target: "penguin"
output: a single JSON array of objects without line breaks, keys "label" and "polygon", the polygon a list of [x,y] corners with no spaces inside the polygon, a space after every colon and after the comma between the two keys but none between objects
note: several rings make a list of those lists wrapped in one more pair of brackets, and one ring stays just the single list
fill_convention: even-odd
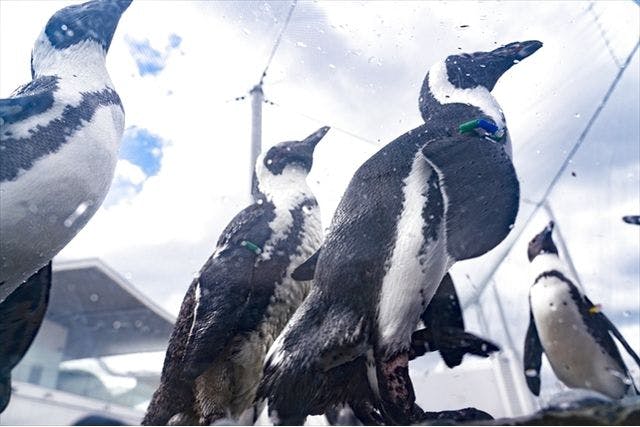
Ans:
[{"label": "penguin", "polygon": [[[7,374],[23,356],[37,332],[48,301],[47,297],[51,284],[50,261],[84,226],[99,207],[107,193],[114,171],[124,124],[124,109],[107,72],[105,58],[120,18],[132,0],[95,0],[83,4],[70,6],[57,11],[49,20],[35,43],[31,56],[32,81],[17,89],[8,99],[0,99],[0,246],[0,338],[10,337],[14,340],[0,350],[0,389],[11,390]],[[24,289],[13,298],[19,287],[42,287],[38,289]]]},{"label": "penguin", "polygon": [[613,399],[619,399],[628,394],[639,394],[611,334],[618,340],[640,367],[640,359],[615,326],[600,309],[577,287],[569,270],[560,258],[552,237],[554,225],[552,221],[529,242],[527,255],[531,264],[532,282],[529,292],[530,317],[524,345],[524,373],[530,391],[535,395],[539,395],[541,383],[540,379],[541,357],[544,352],[555,375],[568,387],[594,390]]},{"label": "penguin", "polygon": [[319,205],[305,180],[312,167],[314,149],[330,128],[323,127],[301,141],[290,141],[277,144],[257,159],[254,176],[259,192],[255,202],[236,215],[223,232],[213,253],[189,287],[169,342],[159,387],[154,394],[142,423],[146,425],[187,424],[208,425],[224,418],[238,420],[243,424],[255,422],[263,405],[254,400],[266,352],[308,292],[310,283],[291,279],[292,270],[317,251],[323,241]]},{"label": "penguin", "polygon": [[[413,360],[427,353],[438,351],[445,364],[449,369],[461,365],[465,353],[485,358],[501,349],[495,344],[465,331],[464,320],[458,296],[451,276],[448,272],[443,278],[434,296],[421,316],[424,327],[412,333],[409,360]],[[349,405],[340,405],[328,409],[325,415],[331,425],[344,425],[373,424],[369,413],[361,421]],[[456,417],[456,421],[479,420],[478,414],[465,407],[466,412],[445,411],[445,413],[432,413],[425,417],[431,420],[440,419],[445,416]],[[351,402],[352,406],[362,408],[362,402]],[[300,280],[295,270],[293,277]],[[361,388],[369,387],[365,381]],[[370,402],[373,408],[374,403]],[[482,419],[492,419],[486,417]]]},{"label": "penguin", "polygon": [[[302,424],[307,415],[324,413],[327,407],[360,400],[374,402],[371,419],[382,419],[385,423],[406,424],[422,421],[423,412],[416,404],[408,369],[412,333],[446,273],[456,261],[480,256],[499,244],[510,231],[518,210],[519,184],[511,159],[510,140],[502,111],[490,92],[501,75],[514,65],[537,51],[543,45],[538,41],[509,43],[492,51],[451,55],[428,70],[418,103],[425,123],[392,141],[366,161],[355,173],[338,206],[321,250],[306,262],[315,266],[314,284],[308,296],[270,350],[259,390],[260,396],[268,399],[270,417],[275,424]],[[370,385],[368,392],[361,387],[363,376]]]}]

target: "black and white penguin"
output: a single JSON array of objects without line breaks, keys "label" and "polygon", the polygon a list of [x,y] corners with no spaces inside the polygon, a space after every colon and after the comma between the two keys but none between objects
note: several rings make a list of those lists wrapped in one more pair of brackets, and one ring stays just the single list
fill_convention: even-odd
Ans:
[{"label": "black and white penguin", "polygon": [[209,424],[223,418],[239,419],[242,424],[253,423],[259,414],[262,405],[259,401],[254,405],[255,392],[262,375],[262,367],[267,351],[308,292],[310,283],[291,279],[292,271],[317,250],[323,241],[319,206],[305,180],[311,169],[314,149],[330,128],[323,127],[303,140],[279,143],[257,159],[255,174],[260,194],[255,203],[241,211],[224,230],[213,253],[187,291],[167,350],[160,385],[153,397],[143,421],[145,425],[186,424]]},{"label": "black and white penguin", "polygon": [[[452,368],[461,365],[465,353],[486,358],[492,353],[500,350],[498,346],[491,342],[465,331],[464,319],[458,296],[451,276],[448,272],[443,278],[436,292],[421,317],[424,328],[417,330],[412,334],[409,358],[411,360],[430,352],[438,351],[447,367]],[[331,425],[354,425],[383,423],[382,419],[374,419],[371,410],[376,403],[368,402],[369,410],[367,411],[361,396],[357,396],[346,405],[341,405],[328,409],[325,415]],[[426,414],[425,418],[429,420],[441,419],[445,417],[455,417],[455,421],[467,421],[483,419],[491,419],[491,415],[469,408],[462,411],[449,411]],[[364,383],[359,388],[364,389],[370,388],[365,378],[361,377]],[[292,277],[298,278],[297,269]],[[358,419],[358,415],[362,415],[364,419]],[[355,412],[350,406],[358,408]]]},{"label": "black and white penguin", "polygon": [[480,256],[499,244],[509,232],[518,210],[519,185],[510,157],[511,147],[502,110],[490,93],[501,74],[542,47],[538,41],[512,43],[490,52],[453,55],[434,65],[428,72],[420,95],[420,108],[425,124],[404,134],[381,149],[356,171],[337,209],[321,251],[303,265],[304,269],[315,263],[314,285],[309,295],[271,349],[265,367],[260,393],[269,400],[269,411],[275,423],[300,424],[308,414],[322,414],[327,407],[351,400],[362,392],[360,375],[366,375],[385,422],[403,424],[420,421],[423,412],[417,407],[408,369],[412,333],[443,278],[455,261]]},{"label": "black and white penguin", "polygon": [[606,315],[576,286],[569,270],[560,258],[552,237],[554,223],[550,222],[545,229],[533,238],[528,245],[528,258],[531,263],[532,283],[529,293],[530,319],[524,345],[524,371],[528,386],[533,394],[539,395],[541,382],[539,376],[544,351],[555,375],[568,387],[594,390],[614,399],[623,398],[627,393],[637,394],[636,388],[611,335],[612,333],[640,366],[640,359]]},{"label": "black and white penguin", "polygon": [[[9,98],[0,101],[0,341],[7,343],[6,338],[17,340],[0,347],[0,372],[3,376],[23,357],[13,350],[26,351],[39,327],[46,306],[50,276],[50,261],[83,227],[99,207],[105,197],[113,176],[124,125],[123,107],[107,72],[105,58],[120,18],[132,0],[95,0],[79,5],[74,5],[60,10],[51,17],[36,42],[31,55],[32,81],[16,90]],[[12,300],[11,295],[21,285],[25,287],[44,286],[48,289],[25,289]],[[14,305],[17,300],[28,305],[18,307]],[[28,303],[29,294],[35,299]],[[42,308],[36,302],[46,304]]]}]

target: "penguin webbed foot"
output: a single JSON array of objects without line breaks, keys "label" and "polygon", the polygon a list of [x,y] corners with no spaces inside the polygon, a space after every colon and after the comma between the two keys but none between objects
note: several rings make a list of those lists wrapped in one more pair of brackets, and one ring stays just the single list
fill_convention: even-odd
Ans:
[{"label": "penguin webbed foot", "polygon": [[486,412],[472,407],[468,407],[457,410],[450,410],[434,412],[424,412],[423,417],[423,422],[443,421],[447,420],[456,423],[474,421],[485,421],[494,420],[493,416]]},{"label": "penguin webbed foot", "polygon": [[412,424],[420,421],[422,417],[422,411],[415,403],[415,395],[412,383],[409,374],[408,365],[410,351],[405,351],[378,361],[376,364],[378,372],[378,382],[381,400],[381,413],[385,424],[397,424],[401,425]]}]

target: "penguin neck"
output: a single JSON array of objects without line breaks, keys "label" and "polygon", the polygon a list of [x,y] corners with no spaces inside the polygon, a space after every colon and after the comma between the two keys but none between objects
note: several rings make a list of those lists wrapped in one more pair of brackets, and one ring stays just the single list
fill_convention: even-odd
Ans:
[{"label": "penguin neck", "polygon": [[575,283],[575,279],[565,264],[557,254],[545,252],[538,255],[531,261],[530,270],[531,279],[530,283],[534,284],[534,281],[542,274],[546,272],[555,271],[559,272],[568,279]]},{"label": "penguin neck", "polygon": [[100,44],[91,40],[86,40],[63,49],[56,49],[50,42],[46,34],[42,33],[36,42],[32,54],[31,65],[33,78],[44,76],[56,76],[63,81],[73,81],[74,86],[79,87],[81,91],[99,90],[105,87],[113,86],[106,67],[106,53]]},{"label": "penguin neck", "polygon": [[[506,127],[505,118],[499,105],[488,89],[482,86],[477,86],[473,88],[462,89],[454,86],[449,79],[445,61],[442,60],[433,65],[427,74],[421,92],[419,103],[420,109],[423,119],[427,122],[431,121],[434,117],[441,116],[441,113],[457,104],[474,107],[501,128]],[[477,117],[469,117],[468,120],[473,119]]]},{"label": "penguin neck", "polygon": [[258,188],[268,201],[273,203],[277,207],[283,206],[292,207],[304,198],[313,197],[311,190],[307,184],[306,179],[308,172],[298,165],[287,165],[280,174],[274,174],[265,167],[260,168],[261,170],[256,174],[258,178]]}]

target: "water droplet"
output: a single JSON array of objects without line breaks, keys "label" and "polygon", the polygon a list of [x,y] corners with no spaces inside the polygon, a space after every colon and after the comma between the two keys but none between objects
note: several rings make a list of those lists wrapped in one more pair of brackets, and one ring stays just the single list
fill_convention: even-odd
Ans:
[{"label": "water droplet", "polygon": [[266,163],[267,165],[271,165],[273,162],[273,160],[271,159],[267,159]]},{"label": "water droplet", "polygon": [[256,203],[259,205],[262,205],[264,202],[264,200],[262,199],[258,199]]},{"label": "water droplet", "polygon": [[63,24],[60,28],[64,31],[66,31],[68,28],[66,24]]},{"label": "water droplet", "polygon": [[116,320],[112,324],[113,329],[117,330],[121,328],[122,327],[122,323],[121,322]]},{"label": "water droplet", "polygon": [[531,378],[536,377],[538,376],[538,372],[534,369],[528,369],[524,371],[526,376]]},{"label": "water droplet", "polygon": [[628,311],[623,311],[623,313],[622,313],[624,317],[630,317],[631,313]]},{"label": "water droplet", "polygon": [[99,295],[95,293],[91,294],[89,298],[91,302],[97,302],[99,299]]},{"label": "water droplet", "polygon": [[518,64],[520,61],[521,60],[515,59],[513,61],[514,64]]},{"label": "water droplet", "polygon": [[307,46],[304,42],[300,41],[298,41],[297,43],[296,41],[296,46],[299,47],[306,48]]},{"label": "water droplet", "polygon": [[481,350],[484,352],[488,351],[487,350],[487,345],[483,343],[481,346]]},{"label": "water droplet", "polygon": [[580,113],[575,113],[574,116],[576,118],[580,118],[581,117]]},{"label": "water droplet", "polygon": [[336,69],[336,66],[335,65],[330,63],[328,66],[328,67],[332,69]]},{"label": "water droplet", "polygon": [[74,212],[65,219],[63,223],[65,227],[69,228],[70,227],[74,224],[77,219],[80,218],[91,204],[91,202],[87,201],[79,204]]}]

